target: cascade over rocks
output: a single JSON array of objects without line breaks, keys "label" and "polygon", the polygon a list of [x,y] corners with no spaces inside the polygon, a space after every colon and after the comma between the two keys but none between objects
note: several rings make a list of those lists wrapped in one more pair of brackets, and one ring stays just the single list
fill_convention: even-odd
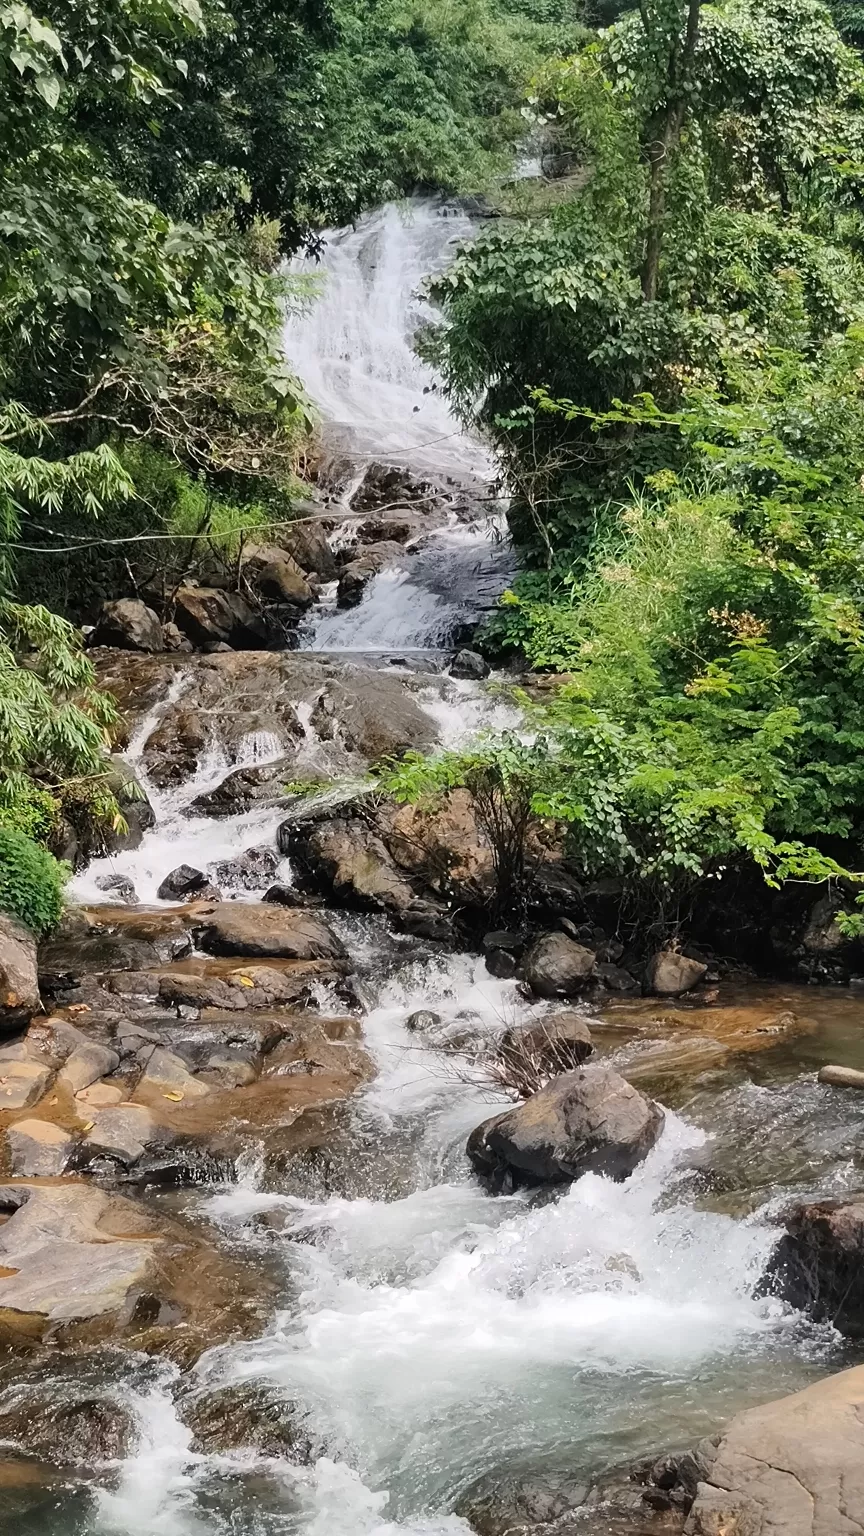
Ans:
[{"label": "cascade over rocks", "polygon": [[290,776],[294,759],[282,756],[273,762],[235,769],[215,788],[200,795],[193,802],[193,808],[203,814],[216,817],[233,816],[257,805],[278,804],[284,797],[283,784]]},{"label": "cascade over rocks", "polygon": [[605,1064],[560,1074],[525,1102],[481,1124],[468,1139],[467,1153],[475,1169],[496,1191],[521,1185],[570,1182],[591,1171],[619,1181],[627,1177],[652,1149],[661,1134],[665,1118],[662,1110]]},{"label": "cascade over rocks", "polygon": [[843,1334],[858,1339],[864,1337],[864,1192],[838,1199],[801,1203],[790,1212],[785,1223],[786,1231],[773,1255],[763,1285],[765,1290],[778,1295],[798,1310],[806,1311],[818,1321],[829,1322]]},{"label": "cascade over rocks", "polygon": [[340,572],[337,591],[337,600],[340,607],[346,608],[358,605],[370,580],[382,570],[404,560],[404,551],[401,545],[393,540],[386,540],[380,543],[365,546],[361,554],[349,561]]},{"label": "cascade over rocks", "polygon": [[160,652],[164,645],[162,627],[158,615],[141,600],[127,598],[106,602],[103,606],[89,642],[91,646],[104,646],[146,652]]}]

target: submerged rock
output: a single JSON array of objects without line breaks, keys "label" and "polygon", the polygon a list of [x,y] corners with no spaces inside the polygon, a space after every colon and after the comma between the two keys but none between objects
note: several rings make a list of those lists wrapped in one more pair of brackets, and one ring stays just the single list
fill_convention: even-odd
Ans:
[{"label": "submerged rock", "polygon": [[139,599],[120,599],[104,603],[89,642],[91,646],[105,646],[144,652],[160,652],[163,648],[163,638],[162,627],[157,614]]},{"label": "submerged rock", "polygon": [[41,1006],[37,968],[37,949],[35,937],[24,925],[6,914],[0,913],[0,1034],[13,1032],[25,1026]]},{"label": "submerged rock", "polygon": [[864,1529],[864,1367],[857,1367],[825,1379],[799,1393],[737,1414],[715,1448],[703,1447],[708,1459],[686,1530],[696,1536],[800,1536],[832,1536]]},{"label": "submerged rock", "polygon": [[664,1124],[664,1112],[606,1065],[596,1065],[559,1075],[521,1105],[481,1124],[470,1136],[466,1151],[476,1171],[489,1180],[495,1189],[522,1184],[566,1183],[591,1171],[619,1181],[629,1176],[657,1142]]},{"label": "submerged rock", "polygon": [[806,1311],[817,1320],[829,1322],[842,1333],[859,1339],[864,1337],[864,1196],[864,1192],[840,1199],[803,1203],[795,1207],[786,1220],[786,1232],[771,1260],[764,1288],[779,1295],[797,1309]]},{"label": "submerged rock", "polygon": [[595,972],[595,954],[563,933],[553,932],[542,936],[533,944],[524,957],[523,966],[526,981],[536,995],[545,998],[576,996],[582,990]]},{"label": "submerged rock", "polygon": [[310,1451],[310,1443],[303,1429],[302,1419],[293,1400],[287,1399],[270,1383],[244,1382],[192,1393],[179,1401],[179,1408],[184,1422],[193,1431],[193,1450],[205,1454],[219,1454],[251,1448],[267,1456],[285,1457],[293,1461],[306,1461]]}]

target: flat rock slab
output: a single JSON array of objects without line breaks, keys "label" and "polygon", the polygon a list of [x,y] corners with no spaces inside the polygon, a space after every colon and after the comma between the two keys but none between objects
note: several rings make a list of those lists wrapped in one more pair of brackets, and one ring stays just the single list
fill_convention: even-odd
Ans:
[{"label": "flat rock slab", "polygon": [[74,1142],[70,1133],[50,1122],[38,1119],[18,1120],[7,1132],[13,1174],[25,1177],[55,1177],[64,1173]]},{"label": "flat rock slab", "polygon": [[197,932],[201,947],[211,954],[308,960],[345,957],[345,949],[341,942],[321,919],[307,912],[264,903],[221,903],[199,921]]},{"label": "flat rock slab", "polygon": [[154,1240],[140,1238],[143,1218],[132,1204],[83,1184],[49,1187],[21,1184],[0,1186],[0,1207],[14,1212],[0,1229],[0,1266],[8,1272],[0,1277],[0,1308],[42,1315],[50,1321],[83,1320],[119,1310],[132,1287],[145,1281],[153,1260]]},{"label": "flat rock slab", "polygon": [[3,1063],[0,1072],[0,1111],[15,1111],[29,1108],[38,1102],[47,1090],[53,1075],[51,1069],[39,1063],[25,1060]]},{"label": "flat rock slab", "polygon": [[817,1536],[853,1536],[864,1528],[864,1366],[833,1375],[798,1394],[738,1414],[721,1440],[696,1497],[686,1529],[690,1536]]}]

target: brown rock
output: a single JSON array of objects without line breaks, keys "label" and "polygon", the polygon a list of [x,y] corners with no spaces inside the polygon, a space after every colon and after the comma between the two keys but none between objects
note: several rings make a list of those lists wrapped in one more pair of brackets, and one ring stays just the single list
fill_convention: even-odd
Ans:
[{"label": "brown rock", "polygon": [[818,1074],[818,1080],[821,1084],[833,1086],[851,1088],[860,1090],[864,1088],[864,1072],[846,1067],[834,1065],[825,1065]]},{"label": "brown rock", "polygon": [[766,1289],[781,1296],[797,1309],[807,1311],[819,1321],[827,1321],[849,1337],[864,1338],[864,1192],[840,1199],[803,1203],[793,1208],[786,1221],[786,1232],[773,1256],[764,1285]]},{"label": "brown rock", "polygon": [[688,991],[697,984],[706,973],[707,965],[672,950],[665,950],[657,953],[651,958],[646,969],[646,983],[648,990],[657,995],[676,996]]},{"label": "brown rock", "polygon": [[41,1006],[38,983],[36,940],[28,928],[8,915],[0,913],[0,1033],[13,1032],[25,1026]]},{"label": "brown rock", "polygon": [[289,837],[289,852],[298,870],[297,878],[302,888],[334,899],[340,904],[367,910],[403,911],[412,905],[415,895],[413,889],[399,872],[383,842],[361,821],[334,820],[316,825],[301,825]]},{"label": "brown rock", "polygon": [[315,573],[322,582],[333,581],[338,575],[338,564],[320,524],[302,522],[282,530],[279,537],[281,546],[290,554],[305,573]]},{"label": "brown rock", "polygon": [[89,639],[92,646],[106,646],[145,652],[157,652],[163,649],[162,626],[155,612],[139,599],[120,599],[103,604],[95,629]]},{"label": "brown rock", "polygon": [[314,601],[314,595],[299,564],[283,550],[274,545],[249,547],[243,562],[243,574],[260,596],[271,601],[287,603],[300,608],[309,608]]},{"label": "brown rock", "polygon": [[593,1054],[594,1048],[590,1031],[585,1019],[581,1014],[571,1010],[563,1010],[521,1028],[507,1030],[501,1040],[501,1050],[516,1059],[527,1058],[546,1076],[573,1070]]},{"label": "brown rock", "polygon": [[313,914],[297,909],[287,909],[271,903],[221,903],[202,919],[198,932],[202,948],[213,955],[241,955],[306,960],[343,957],[345,948],[323,921]]},{"label": "brown rock", "polygon": [[323,740],[340,740],[349,751],[372,763],[385,757],[398,756],[409,750],[426,750],[438,740],[435,723],[420,707],[397,679],[382,672],[362,674],[359,670],[327,683],[312,714],[311,723]]},{"label": "brown rock", "polygon": [[554,1077],[550,1083],[519,1106],[481,1124],[469,1138],[467,1152],[476,1170],[501,1189],[511,1184],[567,1183],[591,1171],[621,1181],[643,1160],[659,1138],[665,1120],[662,1110],[607,1066],[598,1064]]},{"label": "brown rock", "polygon": [[595,954],[559,931],[542,935],[526,953],[523,964],[526,981],[537,996],[549,998],[574,996],[581,992],[594,973]]},{"label": "brown rock", "polygon": [[174,620],[182,632],[196,645],[222,643],[238,649],[259,649],[266,640],[266,628],[253,607],[239,594],[225,592],[219,589],[199,587],[182,587],[175,593]]},{"label": "brown rock", "polygon": [[53,1076],[51,1069],[39,1063],[30,1061],[3,1062],[0,1068],[0,1111],[24,1110],[38,1103],[48,1088]]}]

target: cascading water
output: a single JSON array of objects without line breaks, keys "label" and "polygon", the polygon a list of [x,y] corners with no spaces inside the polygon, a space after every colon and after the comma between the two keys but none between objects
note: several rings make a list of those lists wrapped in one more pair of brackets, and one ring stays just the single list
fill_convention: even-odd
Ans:
[{"label": "cascading water", "polygon": [[426,277],[446,265],[454,244],[472,234],[472,220],[457,207],[419,198],[399,207],[391,205],[366,216],[354,228],[327,235],[321,263],[301,262],[298,269],[319,277],[321,293],[302,315],[291,318],[286,328],[286,350],[353,468],[345,492],[348,498],[359,482],[356,467],[374,460],[409,467],[414,474],[468,492],[476,514],[467,522],[432,533],[417,552],[373,578],[357,611],[334,612],[326,602],[304,625],[300,643],[311,650],[388,651],[445,648],[460,625],[478,621],[505,587],[513,564],[491,493],[492,464],[481,444],[463,431],[451,414],[435,373],[418,359],[413,343],[417,333],[435,314],[419,292]]},{"label": "cascading water", "polygon": [[[741,1406],[802,1385],[833,1359],[836,1340],[757,1291],[776,1234],[764,1206],[743,1218],[713,1196],[704,1173],[733,1155],[758,1208],[767,1197],[761,1159],[771,1170],[772,1191],[789,1195],[826,1172],[840,1184],[853,1178],[859,1130],[836,1126],[797,1062],[792,1086],[703,1080],[685,1116],[669,1113],[662,1139],[644,1164],[622,1185],[588,1175],[555,1200],[487,1196],[469,1173],[463,1147],[469,1130],[507,1103],[483,1071],[483,1052],[503,1028],[541,1016],[547,1004],[527,1002],[516,982],[493,979],[481,961],[388,933],[383,919],[333,919],[356,965],[365,1039],[378,1073],[357,1098],[325,1170],[299,1161],[277,1177],[252,1159],[236,1185],[195,1197],[195,1209],[254,1265],[265,1260],[284,1277],[284,1299],[263,1337],[210,1350],[183,1384],[169,1370],[143,1386],[131,1366],[124,1401],[138,1423],[137,1443],[126,1458],[98,1470],[85,1512],[59,1498],[39,1530],[58,1536],[470,1536],[455,1507],[478,1477],[551,1470],[587,1477],[643,1451],[692,1443]],[[476,478],[488,472],[480,448],[460,434],[407,341],[425,311],[412,297],[420,278],[445,259],[449,241],[468,232],[468,219],[419,202],[407,212],[385,209],[327,241],[325,298],[288,331],[289,352],[328,417],[351,430],[355,454],[385,454],[426,472]],[[446,644],[465,607],[458,586],[476,553],[492,542],[489,525],[440,531],[399,569],[381,573],[353,611],[317,615],[306,644],[357,650]],[[272,838],[283,808],[212,821],[191,804],[234,766],[279,757],[282,743],[249,737],[231,760],[215,747],[184,787],[161,795],[149,785],[158,823],[135,852],[93,864],[76,882],[76,895],[95,898],[101,874],[127,874],[144,900],[181,859],[201,866]],[[312,1450],[308,1459],[265,1453],[254,1445],[216,1455],[196,1450],[183,1416],[183,1394],[255,1382],[290,1405]],[[456,746],[485,724],[514,726],[512,708],[472,684],[437,679],[412,694],[436,723],[442,743]],[[161,710],[181,696],[183,678],[137,731],[128,755],[143,775],[143,749]],[[311,751],[313,703],[297,709]],[[418,1009],[434,1010],[421,1030],[407,1024]],[[771,1162],[788,1145],[787,1166]]]}]

